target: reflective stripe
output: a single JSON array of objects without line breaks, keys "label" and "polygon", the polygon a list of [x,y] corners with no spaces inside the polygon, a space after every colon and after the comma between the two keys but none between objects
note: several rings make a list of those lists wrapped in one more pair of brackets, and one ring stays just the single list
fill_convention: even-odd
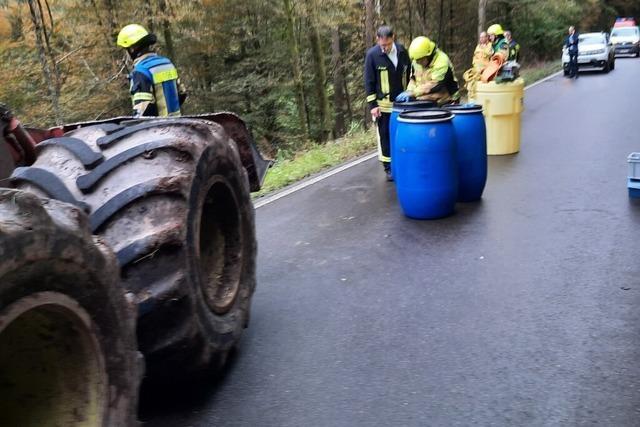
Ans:
[{"label": "reflective stripe", "polygon": [[156,103],[158,116],[163,117],[168,116],[169,112],[168,112],[166,99],[165,97],[162,83],[154,85],[157,98]]},{"label": "reflective stripe", "polygon": [[368,95],[366,99],[368,103],[369,102],[372,102],[376,100],[377,95],[375,94],[370,94],[372,95]]},{"label": "reflective stripe", "polygon": [[393,104],[387,97],[387,98],[386,98],[382,100],[378,100],[378,107],[380,108],[381,112],[387,113],[391,113],[393,109]]},{"label": "reflective stripe", "polygon": [[384,97],[388,96],[390,89],[388,70],[384,69],[385,70],[380,70],[380,74],[381,90]]},{"label": "reflective stripe", "polygon": [[155,67],[150,70],[154,84],[159,84],[171,80],[178,80],[178,74],[176,68],[170,64],[165,64],[167,65],[162,65]]},{"label": "reflective stripe", "polygon": [[140,92],[139,92],[132,95],[132,99],[134,103],[140,101],[153,101],[154,97],[152,93]]},{"label": "reflective stripe", "polygon": [[403,90],[406,90],[407,86],[407,80],[406,65],[405,67],[402,71],[402,86]]},{"label": "reflective stripe", "polygon": [[377,139],[377,143],[378,159],[383,162],[391,162],[391,158],[389,157],[384,156],[382,153],[381,139],[380,137],[379,128],[377,128],[376,133]]}]

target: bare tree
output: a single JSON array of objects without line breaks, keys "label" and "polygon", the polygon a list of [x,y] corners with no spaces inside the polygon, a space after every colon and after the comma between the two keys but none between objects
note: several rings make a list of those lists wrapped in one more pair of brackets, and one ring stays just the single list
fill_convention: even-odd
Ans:
[{"label": "bare tree", "polygon": [[341,44],[339,26],[335,28],[332,34],[332,41],[331,45],[332,49],[333,85],[334,87],[334,137],[337,138],[345,134],[344,106],[345,102],[344,83],[344,79],[341,54]]},{"label": "bare tree", "polygon": [[167,52],[168,55],[174,63],[177,61],[170,22],[169,18],[171,11],[169,10],[169,6],[167,0],[159,0],[158,4],[158,8],[161,14],[161,25]]},{"label": "bare tree", "polygon": [[331,128],[329,122],[329,104],[327,92],[325,89],[326,77],[326,68],[319,28],[318,15],[318,0],[307,0],[307,11],[311,27],[309,32],[309,36],[312,54],[315,65],[315,79],[316,94],[318,105],[320,128],[320,135],[319,140],[324,141],[328,140],[331,133]]},{"label": "bare tree", "polygon": [[[365,49],[368,49],[371,44],[375,41],[375,18],[374,14],[375,10],[374,0],[364,0],[365,12],[365,18],[364,39],[364,43]],[[364,115],[365,127],[366,129],[371,122],[371,117],[370,117],[368,105],[365,104],[364,111]]]},{"label": "bare tree", "polygon": [[49,58],[48,52],[52,54],[49,45],[49,36],[44,27],[44,23],[42,11],[42,7],[39,0],[28,0],[30,15],[34,28],[36,46],[38,50],[39,57],[42,69],[45,79],[50,99],[53,107],[56,124],[62,123],[62,119],[59,102],[60,93],[59,92],[60,88],[55,58]]},{"label": "bare tree", "polygon": [[306,110],[306,106],[305,93],[302,74],[298,41],[295,34],[294,27],[294,12],[291,0],[283,0],[283,5],[285,10],[286,20],[286,34],[291,60],[294,84],[296,89],[296,99],[297,105],[299,126],[305,138],[309,138],[308,116]]},{"label": "bare tree", "polygon": [[478,34],[486,30],[486,10],[488,2],[488,0],[479,0],[478,7]]}]

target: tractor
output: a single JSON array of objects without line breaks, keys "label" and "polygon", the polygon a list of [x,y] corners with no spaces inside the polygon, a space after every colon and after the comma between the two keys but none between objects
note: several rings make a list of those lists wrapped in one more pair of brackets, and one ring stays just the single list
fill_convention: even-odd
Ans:
[{"label": "tractor", "polygon": [[124,426],[136,424],[138,391],[141,380],[171,382],[221,368],[249,322],[250,303],[256,284],[256,243],[253,206],[249,193],[259,190],[270,161],[262,158],[245,123],[232,112],[170,118],[141,118],[123,117],[65,125],[47,129],[25,129],[6,106],[0,107],[0,245],[0,426]]}]

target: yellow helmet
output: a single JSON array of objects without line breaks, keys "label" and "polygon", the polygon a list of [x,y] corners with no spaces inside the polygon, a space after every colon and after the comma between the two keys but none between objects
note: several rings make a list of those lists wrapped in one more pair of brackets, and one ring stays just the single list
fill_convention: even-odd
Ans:
[{"label": "yellow helmet", "polygon": [[131,24],[122,28],[117,38],[117,44],[119,47],[126,48],[130,47],[141,41],[144,38],[150,34],[143,26],[136,24]]},{"label": "yellow helmet", "polygon": [[417,60],[431,55],[434,51],[436,46],[435,43],[428,38],[423,36],[421,36],[414,39],[411,43],[409,49],[409,55],[412,60]]},{"label": "yellow helmet", "polygon": [[504,31],[501,25],[499,24],[492,24],[487,30],[487,34],[492,35],[490,34],[497,35],[503,35],[504,33]]}]

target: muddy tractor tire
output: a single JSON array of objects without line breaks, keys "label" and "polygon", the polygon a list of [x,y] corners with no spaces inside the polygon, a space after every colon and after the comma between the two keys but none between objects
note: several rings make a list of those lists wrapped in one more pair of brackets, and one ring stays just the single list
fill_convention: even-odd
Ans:
[{"label": "muddy tractor tire", "polygon": [[93,233],[102,237],[115,252],[122,270],[122,283],[126,291],[134,294],[138,309],[138,342],[146,361],[147,373],[151,378],[172,380],[188,377],[207,368],[221,366],[248,324],[250,303],[255,286],[255,266],[256,248],[253,206],[250,197],[248,176],[241,163],[237,147],[220,125],[203,120],[177,118],[144,120],[90,126],[73,130],[61,138],[50,139],[38,145],[38,159],[31,167],[15,169],[12,182],[19,188],[74,204],[88,212]]},{"label": "muddy tractor tire", "polygon": [[130,426],[136,424],[137,398],[143,365],[135,340],[135,307],[127,301],[119,285],[119,272],[115,256],[107,246],[90,235],[87,216],[76,208],[53,200],[44,200],[23,191],[2,189],[0,196],[0,426]]}]

